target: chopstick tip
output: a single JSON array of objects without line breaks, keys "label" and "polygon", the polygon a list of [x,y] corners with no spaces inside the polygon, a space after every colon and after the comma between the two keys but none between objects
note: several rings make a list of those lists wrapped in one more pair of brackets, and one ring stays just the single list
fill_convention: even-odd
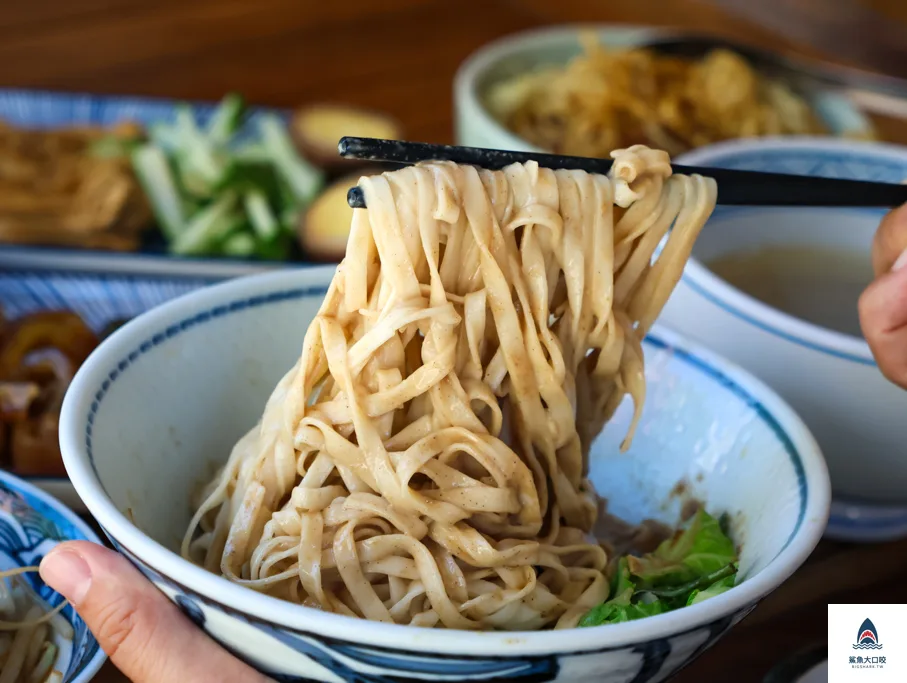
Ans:
[{"label": "chopstick tip", "polygon": [[347,201],[349,206],[354,209],[361,208],[366,208],[364,195],[361,189],[357,186],[349,189],[347,196]]},{"label": "chopstick tip", "polygon": [[349,136],[344,136],[339,139],[338,145],[338,152],[339,156],[344,157],[348,154],[348,150],[349,146],[350,138]]}]

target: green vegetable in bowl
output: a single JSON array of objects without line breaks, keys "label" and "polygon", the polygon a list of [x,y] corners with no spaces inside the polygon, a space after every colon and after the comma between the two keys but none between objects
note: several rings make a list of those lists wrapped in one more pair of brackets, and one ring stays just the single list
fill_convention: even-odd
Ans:
[{"label": "green vegetable in bowl", "polygon": [[619,558],[608,600],[589,611],[578,623],[582,627],[625,622],[666,612],[703,601],[728,590],[734,586],[738,568],[738,556],[733,542],[721,527],[719,521],[701,509],[687,527],[659,545],[655,551],[638,557],[628,556]]},{"label": "green vegetable in bowl", "polygon": [[735,585],[737,565],[734,565],[734,573],[729,573],[726,577],[715,582],[701,590],[698,589],[691,592],[687,600],[686,606],[698,603],[727,591]]},{"label": "green vegetable in bowl", "polygon": [[150,141],[132,149],[131,156],[134,169],[172,253],[180,255],[250,257],[281,260],[288,256],[299,215],[318,194],[324,183],[323,173],[299,155],[292,142],[283,121],[274,114],[261,114],[252,130],[243,129],[245,106],[241,98],[234,94],[224,99],[204,126],[199,124],[196,114],[189,105],[179,105],[174,122],[154,124],[149,130]]},{"label": "green vegetable in bowl", "polygon": [[712,573],[731,563],[736,556],[734,544],[723,532],[718,521],[701,509],[687,528],[661,544],[654,552],[640,557],[628,557],[628,563],[631,573],[650,586],[658,586],[682,584]]}]

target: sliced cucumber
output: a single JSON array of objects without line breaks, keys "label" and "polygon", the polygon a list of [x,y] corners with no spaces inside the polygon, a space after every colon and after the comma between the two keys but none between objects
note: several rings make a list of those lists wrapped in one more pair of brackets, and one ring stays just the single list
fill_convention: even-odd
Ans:
[{"label": "sliced cucumber", "polygon": [[292,236],[296,235],[300,214],[300,210],[295,207],[287,207],[280,213],[280,223],[281,227],[286,234]]},{"label": "sliced cucumber", "polygon": [[174,127],[180,136],[181,140],[181,144],[186,144],[188,140],[193,137],[200,136],[201,132],[198,127],[194,111],[190,105],[184,103],[176,104],[175,110]]},{"label": "sliced cucumber", "polygon": [[232,256],[250,256],[256,253],[257,245],[253,236],[248,232],[238,232],[228,237],[225,241],[222,248],[225,255]]},{"label": "sliced cucumber", "polygon": [[177,153],[180,160],[180,166],[184,176],[188,174],[190,180],[186,180],[188,186],[198,188],[203,183],[210,187],[215,186],[226,171],[226,154],[217,150],[214,144],[198,128],[193,111],[190,107],[183,105],[177,108],[176,125],[179,137],[179,148]]},{"label": "sliced cucumber", "polygon": [[224,255],[276,259],[286,258],[290,253],[300,213],[322,188],[324,179],[323,173],[298,154],[282,120],[277,116],[265,114],[259,118],[252,139],[235,140],[241,128],[245,107],[242,97],[231,94],[224,98],[205,125],[201,127],[191,106],[179,105],[173,123],[153,125],[150,131],[151,144],[144,145],[133,154],[133,163],[153,206],[172,253],[182,255]]},{"label": "sliced cucumber", "polygon": [[209,120],[207,128],[207,135],[212,142],[219,145],[226,145],[240,127],[245,109],[244,99],[236,93],[231,93],[224,98]]},{"label": "sliced cucumber", "polygon": [[162,150],[150,144],[146,144],[133,151],[131,158],[135,173],[148,199],[154,214],[162,230],[169,241],[176,239],[184,230],[186,221],[182,201],[173,178],[167,158]]},{"label": "sliced cucumber", "polygon": [[277,116],[266,114],[261,116],[258,122],[263,144],[270,155],[273,162],[291,190],[296,201],[305,206],[312,201],[324,184],[324,174],[298,154],[284,124]]},{"label": "sliced cucumber", "polygon": [[195,168],[189,155],[179,151],[174,157],[174,163],[178,174],[181,187],[193,198],[197,200],[202,200],[210,198],[213,193],[213,184],[201,173]]},{"label": "sliced cucumber", "polygon": [[180,145],[180,136],[178,131],[175,126],[165,123],[157,123],[150,126],[148,131],[149,137],[152,142],[168,151],[172,151],[178,149]]},{"label": "sliced cucumber", "polygon": [[212,252],[216,244],[231,232],[235,230],[244,220],[241,214],[236,210],[237,198],[233,192],[225,194],[197,214],[170,245],[171,252],[180,255],[198,255]]},{"label": "sliced cucumber", "polygon": [[278,234],[280,226],[269,205],[265,193],[260,190],[250,190],[243,195],[244,206],[249,220],[256,234],[263,240],[270,240]]},{"label": "sliced cucumber", "polygon": [[265,163],[270,163],[270,156],[264,145],[256,142],[247,142],[234,148],[233,157],[240,162]]}]

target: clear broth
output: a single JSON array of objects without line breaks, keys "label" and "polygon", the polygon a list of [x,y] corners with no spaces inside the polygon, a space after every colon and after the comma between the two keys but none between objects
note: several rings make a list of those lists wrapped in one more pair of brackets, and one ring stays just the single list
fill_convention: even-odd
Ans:
[{"label": "clear broth", "polygon": [[819,326],[854,336],[861,336],[857,307],[859,297],[874,276],[868,255],[857,251],[824,247],[777,246],[751,251],[728,254],[706,262],[706,266],[719,277],[757,299],[786,313]]}]

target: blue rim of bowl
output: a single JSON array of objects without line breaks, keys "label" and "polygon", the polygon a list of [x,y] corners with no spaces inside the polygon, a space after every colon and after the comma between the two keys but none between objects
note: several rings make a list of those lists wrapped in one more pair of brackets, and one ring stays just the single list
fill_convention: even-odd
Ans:
[{"label": "blue rim of bowl", "polygon": [[[773,308],[733,286],[715,275],[695,257],[691,257],[683,271],[682,282],[698,295],[735,317],[765,332],[807,349],[867,367],[878,367],[867,344],[862,338],[837,332],[804,321]],[[843,163],[848,156],[857,157],[864,163],[888,167],[894,171],[904,170],[903,176],[907,176],[907,147],[869,142],[792,136],[786,137],[763,138],[756,141],[730,141],[692,150],[677,157],[676,163],[706,165],[727,168],[745,168],[749,164],[728,163],[744,155],[748,161],[760,156],[763,160],[790,156],[798,152],[834,158]],[[728,299],[740,299],[751,312],[731,303]],[[880,211],[871,209],[858,209],[856,213],[877,215]],[[730,207],[723,212],[751,210],[740,207]]]},{"label": "blue rim of bowl", "polygon": [[[64,519],[82,537],[64,540],[85,540],[101,545],[102,541],[94,531],[76,514],[51,495],[33,484],[12,473],[0,469],[0,484],[22,494],[29,507],[42,517],[50,520],[52,515],[56,515]],[[65,683],[86,683],[92,679],[107,660],[107,656],[95,639],[90,656],[85,659],[80,667],[71,678],[65,679]],[[90,631],[85,631],[94,639]]]},{"label": "blue rim of bowl", "polygon": [[907,537],[907,505],[882,504],[870,502],[837,498],[832,501],[829,519],[824,536],[829,539],[847,542],[868,543],[890,541]]},{"label": "blue rim of bowl", "polygon": [[[767,323],[727,303],[691,276],[685,271],[681,279],[691,290],[717,307],[739,319],[763,331],[805,348],[844,360],[876,368],[876,362],[872,359],[834,349],[792,333],[787,332],[776,326]],[[767,306],[751,296],[727,283],[723,282],[727,287],[735,289],[738,294],[751,300],[753,304]]]},{"label": "blue rim of bowl", "polygon": [[[90,414],[91,424],[109,387],[138,357],[183,331],[211,319],[256,306],[310,296],[324,295],[326,285],[262,287],[261,283],[293,281],[299,275],[285,272],[252,277],[260,294],[236,298],[251,281],[222,283],[208,292],[230,293],[226,303],[205,309],[155,333],[151,320],[162,319],[181,299],[184,305],[190,294],[162,306],[160,311],[127,324],[102,344],[114,346],[138,325],[148,330],[142,343],[127,351],[133,344],[119,342],[121,359],[110,371],[89,359],[81,382],[77,376],[78,399],[72,391],[62,413],[61,432],[65,455],[70,453],[73,481],[108,535],[129,547],[133,540],[145,549],[135,555],[169,576],[185,571],[183,583],[194,593],[208,596],[216,587],[230,595],[235,608],[248,616],[271,621],[277,618],[289,630],[305,630],[309,620],[296,617],[298,607],[267,596],[256,596],[225,580],[190,564],[159,543],[143,535],[113,504],[98,474],[91,449],[91,428],[85,423]],[[734,385],[750,405],[761,405],[776,427],[794,449],[787,451],[797,473],[801,510],[792,533],[774,559],[764,569],[730,592],[684,611],[697,613],[679,622],[677,613],[654,616],[643,632],[637,624],[625,624],[615,629],[622,633],[606,639],[609,650],[651,638],[670,637],[681,631],[702,627],[715,620],[717,614],[743,613],[789,576],[805,560],[821,536],[828,510],[828,475],[815,441],[798,416],[762,382],[711,352],[665,329],[666,341],[658,340],[676,354],[696,359],[703,368],[729,385]],[[436,643],[427,651],[480,658],[494,653],[498,645],[491,635],[457,632],[457,638],[446,645]],[[412,631],[400,625],[372,624],[368,635],[361,634],[361,643],[374,647],[401,648],[399,639]],[[603,650],[595,644],[598,629],[588,629],[587,645],[570,647],[568,639],[547,634],[545,652],[593,652]],[[512,656],[522,656],[538,637],[539,633],[505,633]],[[346,628],[344,616],[319,613],[325,637],[342,638]],[[800,448],[810,448],[810,464],[807,469]],[[812,471],[818,487],[814,492],[807,474]],[[793,549],[797,535],[803,536],[802,548]],[[789,555],[782,565],[772,566],[785,552]],[[80,468],[81,452],[89,462],[86,469]],[[761,400],[753,394],[763,393]]]}]

